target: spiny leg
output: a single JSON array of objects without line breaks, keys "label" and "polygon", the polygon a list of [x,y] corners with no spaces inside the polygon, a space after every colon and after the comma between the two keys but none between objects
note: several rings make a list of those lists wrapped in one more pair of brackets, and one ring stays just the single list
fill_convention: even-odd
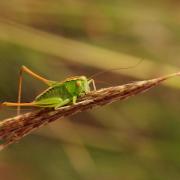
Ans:
[{"label": "spiny leg", "polygon": [[[18,104],[22,103],[21,102],[22,88],[22,76],[23,72],[25,72],[31,76],[32,77],[37,79],[41,81],[49,86],[51,86],[53,82],[54,81],[51,81],[47,79],[46,79],[39,75],[33,72],[25,66],[22,66],[20,70],[19,77],[18,93]],[[17,111],[17,115],[21,114],[20,113],[20,106],[18,106]]]},{"label": "spiny leg", "polygon": [[93,88],[96,92],[96,89],[97,91],[94,79],[92,79],[87,83],[91,84],[92,82]]},{"label": "spiny leg", "polygon": [[28,107],[26,106],[31,106],[32,107],[37,105],[33,102],[29,103],[20,103],[8,102],[4,102],[0,104],[0,106],[4,106],[13,107],[25,106]]},{"label": "spiny leg", "polygon": [[71,100],[68,98],[64,100],[62,98],[58,97],[53,97],[51,98],[43,99],[39,101],[36,101],[34,102],[36,106],[47,108],[51,108],[58,109],[58,108],[68,104],[68,102],[69,104]]}]

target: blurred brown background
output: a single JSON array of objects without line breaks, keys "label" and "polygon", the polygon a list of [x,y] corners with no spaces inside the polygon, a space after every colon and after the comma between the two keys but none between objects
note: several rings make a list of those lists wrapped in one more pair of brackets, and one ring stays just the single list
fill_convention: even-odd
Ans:
[{"label": "blurred brown background", "polygon": [[[128,0],[124,1],[118,0],[111,1],[105,0],[11,0],[0,2],[0,101],[17,101],[17,94],[18,72],[21,65],[25,65],[34,71],[52,80],[62,80],[67,77],[75,75],[84,75],[88,77],[100,71],[115,68],[131,67],[141,60],[144,60],[134,68],[107,72],[95,78],[98,88],[107,87],[109,82],[113,86],[138,80],[151,78],[169,73],[178,71],[180,64],[180,2],[176,0],[158,0],[154,1],[142,0]],[[60,180],[89,180],[93,179],[114,180],[180,180],[180,121],[179,116],[180,92],[180,78],[175,78],[161,86],[141,95],[97,109],[75,115],[69,119],[62,119],[38,130],[21,141],[0,153],[0,180]],[[23,102],[29,102],[46,87],[41,83],[26,75],[24,75]],[[0,112],[1,120],[15,115],[17,110],[10,108],[2,108]],[[23,109],[24,114],[32,109]],[[97,81],[105,81],[100,83]]]}]

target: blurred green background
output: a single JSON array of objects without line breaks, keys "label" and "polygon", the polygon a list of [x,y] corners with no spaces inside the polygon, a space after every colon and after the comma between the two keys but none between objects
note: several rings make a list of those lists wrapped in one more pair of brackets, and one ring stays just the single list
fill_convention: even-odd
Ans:
[{"label": "blurred green background", "polygon": [[[62,80],[67,77],[75,75],[82,75],[90,76],[100,71],[133,66],[143,60],[138,66],[124,70],[108,72],[95,78],[98,88],[110,86],[106,84],[117,85],[144,79],[152,78],[179,70],[180,62],[180,2],[176,0],[158,0],[154,1],[142,0],[110,1],[104,0],[11,0],[9,1],[0,1],[0,101],[17,101],[17,94],[18,72],[21,65],[25,65],[34,71],[52,80]],[[180,180],[180,123],[179,119],[180,79],[175,78],[161,86],[141,95],[97,109],[81,113],[67,119],[62,119],[38,130],[25,138],[17,144],[11,146],[0,153],[0,179],[5,180],[86,180],[96,179],[111,180]],[[23,102],[29,102],[46,87],[41,83],[24,74],[23,97]],[[15,109],[9,108],[3,108],[0,112],[1,120],[16,115]],[[31,111],[31,109],[23,109],[23,113]]]}]

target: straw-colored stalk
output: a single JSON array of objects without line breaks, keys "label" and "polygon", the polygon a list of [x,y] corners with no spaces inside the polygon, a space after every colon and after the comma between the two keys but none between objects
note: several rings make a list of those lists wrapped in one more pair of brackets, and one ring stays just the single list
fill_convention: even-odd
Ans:
[{"label": "straw-colored stalk", "polygon": [[74,105],[71,105],[59,108],[58,110],[48,109],[43,109],[28,113],[18,116],[7,119],[0,122],[0,138],[1,142],[0,149],[1,150],[11,144],[15,143],[36,129],[49,123],[64,117],[70,116],[79,112],[82,112],[97,106],[102,106],[120,100],[126,99],[137,94],[144,92],[155,86],[159,85],[162,82],[172,77],[180,75],[180,72],[149,80],[139,81],[119,86],[110,87],[91,92],[85,96],[78,99],[78,103]]}]

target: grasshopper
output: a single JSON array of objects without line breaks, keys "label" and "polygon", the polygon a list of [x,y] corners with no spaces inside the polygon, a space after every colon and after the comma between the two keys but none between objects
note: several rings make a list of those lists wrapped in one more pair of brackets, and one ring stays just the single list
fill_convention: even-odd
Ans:
[{"label": "grasshopper", "polygon": [[[1,106],[12,106],[17,107],[17,114],[20,114],[20,107],[25,106],[37,107],[50,108],[54,108],[55,110],[63,106],[67,105],[71,103],[76,105],[77,99],[77,98],[85,95],[91,91],[90,86],[91,82],[95,91],[96,89],[94,79],[89,79],[85,76],[76,76],[68,78],[61,82],[48,80],[32,71],[25,66],[22,66],[20,70],[19,78],[18,95],[18,100],[16,103],[12,102],[5,102],[1,103]],[[28,74],[32,77],[41,81],[46,84],[49,87],[34,99],[34,101],[27,103],[21,103],[22,86],[22,82],[23,72],[27,73]]]}]

